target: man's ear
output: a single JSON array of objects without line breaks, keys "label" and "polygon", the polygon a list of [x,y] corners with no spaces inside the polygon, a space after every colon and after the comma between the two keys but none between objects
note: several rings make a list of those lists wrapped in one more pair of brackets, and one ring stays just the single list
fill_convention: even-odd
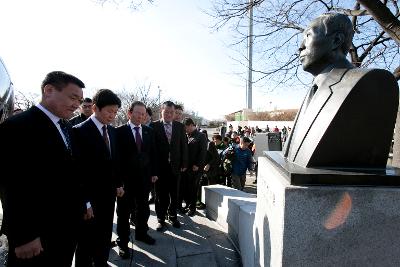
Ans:
[{"label": "man's ear", "polygon": [[343,33],[337,32],[333,35],[333,41],[332,39],[333,44],[332,45],[332,49],[335,50],[341,47],[344,42],[345,37]]},{"label": "man's ear", "polygon": [[54,86],[50,84],[46,84],[43,89],[43,96],[46,97],[50,95],[51,95],[51,93],[55,90]]},{"label": "man's ear", "polygon": [[99,108],[95,105],[97,104],[93,104],[92,107],[93,112],[95,112],[99,111]]}]

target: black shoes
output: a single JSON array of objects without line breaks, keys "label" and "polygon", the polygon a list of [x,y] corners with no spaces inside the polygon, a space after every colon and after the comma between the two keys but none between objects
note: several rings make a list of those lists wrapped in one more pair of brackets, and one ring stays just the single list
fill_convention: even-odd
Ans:
[{"label": "black shoes", "polygon": [[193,217],[195,215],[196,211],[197,210],[189,210],[187,213],[188,216]]},{"label": "black shoes", "polygon": [[129,259],[131,255],[128,247],[119,247],[119,256],[123,259]]},{"label": "black shoes", "polygon": [[206,208],[206,205],[200,202],[199,202],[196,204],[196,208],[200,210],[202,210]]},{"label": "black shoes", "polygon": [[[168,220],[172,225],[175,228],[180,228],[181,224],[180,223],[176,218],[175,216],[173,219],[169,218]],[[156,230],[159,231],[163,231],[166,226],[166,225],[165,221],[159,221],[156,227]]]},{"label": "black shoes", "polygon": [[169,219],[169,221],[172,225],[174,228],[180,228],[181,225],[179,221],[175,218],[173,219]]},{"label": "black shoes", "polygon": [[149,245],[154,245],[155,243],[155,239],[154,239],[146,233],[147,234],[139,235],[135,235],[135,239],[139,241],[143,242]]},{"label": "black shoes", "polygon": [[187,213],[189,209],[185,207],[180,207],[182,208],[178,208],[178,212],[181,214],[183,214]]},{"label": "black shoes", "polygon": [[159,221],[156,227],[157,232],[158,231],[162,231],[165,227],[166,225],[165,221]]}]

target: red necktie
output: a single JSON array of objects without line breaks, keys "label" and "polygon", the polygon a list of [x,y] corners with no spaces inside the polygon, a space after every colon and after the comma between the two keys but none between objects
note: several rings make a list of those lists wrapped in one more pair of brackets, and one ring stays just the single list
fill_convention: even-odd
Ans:
[{"label": "red necktie", "polygon": [[140,129],[140,127],[134,127],[135,133],[135,140],[138,152],[142,151],[141,150],[142,142],[141,136],[139,131]]},{"label": "red necktie", "polygon": [[107,126],[105,125],[104,124],[102,128],[103,132],[103,139],[106,145],[109,152],[111,152],[110,149],[110,144],[107,132]]}]

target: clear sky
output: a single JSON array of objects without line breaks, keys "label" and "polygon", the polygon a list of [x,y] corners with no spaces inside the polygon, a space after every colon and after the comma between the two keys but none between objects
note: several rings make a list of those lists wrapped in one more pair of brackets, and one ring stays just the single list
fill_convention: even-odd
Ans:
[{"label": "clear sky", "polygon": [[[107,5],[101,6],[90,0],[0,0],[0,20],[1,30],[0,55],[7,65],[16,89],[25,92],[39,92],[40,84],[47,72],[55,70],[62,70],[75,75],[84,81],[86,85],[85,96],[91,96],[98,88],[108,88],[116,91],[133,89],[137,86],[152,83],[152,95],[157,96],[159,85],[162,98],[172,98],[184,103],[185,107],[208,119],[222,118],[222,115],[245,108],[246,82],[233,73],[242,70],[232,58],[232,51],[227,46],[230,42],[230,33],[225,30],[218,32],[212,32],[209,27],[213,20],[200,9],[208,9],[210,0],[159,0],[153,5],[147,5],[141,11],[132,11],[123,6]],[[253,110],[260,110],[276,108],[298,108],[306,90],[289,88],[272,91],[268,88],[255,86],[253,90]]]}]

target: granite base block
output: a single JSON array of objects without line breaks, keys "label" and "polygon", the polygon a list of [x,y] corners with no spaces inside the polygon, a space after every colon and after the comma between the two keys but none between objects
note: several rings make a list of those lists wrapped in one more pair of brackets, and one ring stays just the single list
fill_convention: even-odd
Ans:
[{"label": "granite base block", "polygon": [[276,162],[271,162],[271,158],[259,157],[259,164],[257,205],[253,232],[255,253],[254,266],[400,266],[400,188],[387,186],[351,186],[345,185],[337,186],[306,186],[291,185],[285,171],[279,168]]},{"label": "granite base block", "polygon": [[[253,195],[221,185],[203,186],[202,200],[206,205],[206,213],[209,218],[215,220],[229,236],[235,246],[240,252],[243,264],[245,266],[244,262],[254,261],[254,244],[252,231],[254,222],[254,216],[256,208],[256,197]],[[250,256],[252,260],[248,260]]]}]

